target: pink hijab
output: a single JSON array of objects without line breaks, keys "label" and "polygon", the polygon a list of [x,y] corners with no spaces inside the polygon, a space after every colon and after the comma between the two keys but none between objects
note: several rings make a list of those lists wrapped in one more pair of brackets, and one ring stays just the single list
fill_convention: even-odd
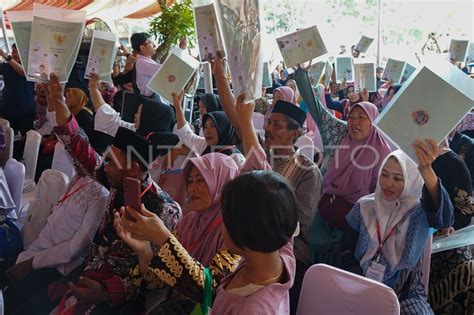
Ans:
[{"label": "pink hijab", "polygon": [[[295,106],[299,106],[297,105],[296,104],[296,97],[294,92],[293,89],[287,86],[283,86],[275,89],[274,89],[273,93],[277,92],[276,91],[280,92],[282,96],[282,100],[295,104]],[[266,127],[267,123],[268,120],[272,112],[273,108],[273,104],[270,104],[267,109],[267,111],[265,115],[264,116],[264,128]]]},{"label": "pink hijab", "polygon": [[221,153],[210,153],[197,158],[191,158],[185,168],[184,174],[184,178],[187,179],[192,167],[195,166],[199,171],[206,183],[212,198],[212,202],[210,208],[206,210],[198,212],[194,211],[186,215],[179,223],[177,229],[178,239],[191,255],[204,265],[208,265],[217,252],[224,246],[223,240],[221,236],[221,226],[222,222],[221,211],[221,193],[224,185],[238,175],[238,167],[234,160],[228,156]]},{"label": "pink hijab", "polygon": [[[383,160],[391,151],[389,144],[378,132],[373,126],[367,138],[361,141],[352,140],[348,133],[341,141],[329,168],[323,179],[323,193],[337,195],[345,197],[347,201],[354,203],[361,197],[370,194],[375,190],[379,169]],[[368,102],[361,102],[351,107],[351,112],[356,106],[360,106],[365,112],[372,123],[378,115],[378,110],[376,106]],[[336,165],[336,157],[339,161]]]}]

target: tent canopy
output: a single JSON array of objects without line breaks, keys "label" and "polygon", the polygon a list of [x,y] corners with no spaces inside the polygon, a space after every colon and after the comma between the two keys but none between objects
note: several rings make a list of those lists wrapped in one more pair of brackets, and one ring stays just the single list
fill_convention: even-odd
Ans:
[{"label": "tent canopy", "polygon": [[[69,0],[2,0],[2,6],[4,11],[11,11],[32,10],[34,2],[57,7],[78,10],[86,10],[88,19],[99,18],[107,22],[114,20],[126,18],[136,19],[140,19],[153,16],[159,14],[161,10],[157,0]],[[173,4],[177,0],[167,0],[167,6]]]}]

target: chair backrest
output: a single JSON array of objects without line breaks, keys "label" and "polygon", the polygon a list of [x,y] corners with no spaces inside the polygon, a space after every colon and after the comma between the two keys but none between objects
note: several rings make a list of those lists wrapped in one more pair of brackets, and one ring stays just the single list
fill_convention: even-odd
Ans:
[{"label": "chair backrest", "polygon": [[252,118],[253,123],[256,130],[263,130],[264,128],[264,124],[265,116],[262,114],[258,112],[254,112]]},{"label": "chair backrest", "polygon": [[23,156],[23,161],[25,165],[25,179],[31,179],[35,178],[36,169],[39,151],[40,146],[41,142],[41,135],[37,132],[33,130],[29,130],[27,133],[26,139]]},{"label": "chair backrest", "polygon": [[10,124],[8,120],[1,118],[0,119],[0,126],[6,127],[10,127]]},{"label": "chair backrest", "polygon": [[345,314],[371,314],[398,315],[400,312],[400,306],[396,295],[392,289],[383,284],[367,278],[324,264],[318,264],[310,267],[304,277],[297,312],[298,315],[314,314],[322,315]]},{"label": "chair backrest", "polygon": [[69,181],[68,177],[60,171],[50,169],[46,169],[42,174],[38,182],[36,190],[36,198],[31,203],[28,209],[28,217],[23,228],[21,230],[24,248],[28,248],[37,238],[39,234],[45,225],[53,207],[64,192]]},{"label": "chair backrest", "polygon": [[21,199],[23,188],[25,176],[25,166],[13,158],[9,158],[5,164],[4,170],[4,174],[8,185],[10,190],[10,193],[16,206],[15,210],[15,214],[18,214],[21,204]]},{"label": "chair backrest", "polygon": [[422,278],[425,289],[426,294],[428,294],[429,277],[430,273],[431,256],[432,246],[432,235],[431,233],[425,244],[422,259]]},{"label": "chair backrest", "polygon": [[75,170],[72,157],[70,155],[65,149],[63,144],[60,140],[55,144],[53,159],[51,169],[59,171],[63,173],[70,179],[75,175]]},{"label": "chair backrest", "polygon": [[4,126],[3,129],[4,129],[5,149],[1,151],[0,152],[0,166],[6,165],[5,164],[8,159],[13,157],[14,139],[14,131],[11,127],[7,126],[9,127]]},{"label": "chair backrest", "polygon": [[295,146],[298,147],[302,154],[309,158],[312,162],[314,159],[315,149],[313,140],[307,136],[303,135],[296,142]]}]

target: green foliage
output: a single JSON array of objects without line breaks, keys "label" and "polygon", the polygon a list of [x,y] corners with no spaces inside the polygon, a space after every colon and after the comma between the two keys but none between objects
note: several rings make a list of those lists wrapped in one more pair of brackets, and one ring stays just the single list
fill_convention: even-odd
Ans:
[{"label": "green foliage", "polygon": [[194,28],[194,19],[192,5],[192,0],[178,0],[176,3],[169,7],[165,6],[165,1],[159,1],[162,13],[151,21],[149,25],[151,33],[157,38],[159,43],[168,46],[178,43],[179,39],[183,36],[187,38],[189,47],[194,47],[195,42],[196,40]]}]

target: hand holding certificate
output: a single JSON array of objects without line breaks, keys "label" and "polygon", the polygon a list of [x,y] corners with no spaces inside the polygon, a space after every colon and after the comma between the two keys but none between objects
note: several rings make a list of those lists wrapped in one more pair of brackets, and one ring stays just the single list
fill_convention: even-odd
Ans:
[{"label": "hand holding certificate", "polygon": [[327,50],[318,30],[316,26],[312,26],[312,27],[300,30],[286,35],[277,39],[278,46],[285,61],[287,68],[295,66],[311,60],[327,53]]},{"label": "hand holding certificate", "polygon": [[235,95],[239,95],[244,93],[246,103],[261,97],[262,90],[263,58],[263,54],[261,50],[261,13],[262,5],[261,0],[216,0],[216,8],[219,25],[223,38],[227,56],[227,61],[229,66]]},{"label": "hand holding certificate", "polygon": [[386,65],[382,78],[387,81],[392,81],[394,85],[395,84],[400,84],[404,71],[405,66],[405,62],[389,58]]},{"label": "hand holding certificate", "polygon": [[464,62],[468,51],[469,41],[467,40],[458,40],[452,39],[450,45],[449,51],[450,55],[450,60],[452,60],[456,62]]},{"label": "hand holding certificate", "polygon": [[217,20],[215,7],[213,3],[208,5],[200,6],[194,8],[195,26],[199,46],[200,58],[202,62],[213,60],[216,56],[216,52],[219,51],[223,52],[223,46]]},{"label": "hand holding certificate", "polygon": [[76,60],[80,45],[85,24],[86,11],[67,10],[34,3],[33,10],[33,19],[29,53],[27,73],[28,77],[37,82],[49,82],[49,74],[53,72],[57,75],[59,82],[63,83],[67,81]]},{"label": "hand holding certificate", "polygon": [[186,52],[174,46],[170,51],[169,55],[163,64],[157,72],[151,79],[148,84],[147,87],[153,91],[166,99],[172,104],[173,100],[172,93],[179,94],[201,63]]},{"label": "hand holding certificate", "polygon": [[376,78],[375,69],[375,63],[361,63],[359,64],[354,64],[354,72],[355,80],[354,89],[356,92],[360,92],[365,88],[369,92],[377,92]]},{"label": "hand holding certificate", "polygon": [[112,83],[111,73],[117,50],[116,44],[117,40],[117,36],[113,33],[108,32],[94,31],[93,34],[88,60],[85,72],[85,78],[88,80],[91,74],[97,74],[100,80],[104,82]]},{"label": "hand holding certificate", "polygon": [[345,80],[347,82],[353,82],[354,80],[353,69],[353,62],[352,57],[344,56],[340,56],[342,57],[336,57],[335,65],[336,77],[336,83],[341,83]]},{"label": "hand holding certificate", "polygon": [[412,146],[416,139],[432,138],[439,144],[471,109],[474,104],[474,91],[472,87],[472,80],[461,71],[446,61],[436,59],[415,72],[389,102],[386,109],[374,120],[374,125],[411,157],[417,164],[418,159]]},{"label": "hand holding certificate", "polygon": [[28,66],[29,50],[31,33],[32,29],[33,11],[10,11],[7,13],[11,28],[13,32],[22,67],[25,73],[27,73]]}]

